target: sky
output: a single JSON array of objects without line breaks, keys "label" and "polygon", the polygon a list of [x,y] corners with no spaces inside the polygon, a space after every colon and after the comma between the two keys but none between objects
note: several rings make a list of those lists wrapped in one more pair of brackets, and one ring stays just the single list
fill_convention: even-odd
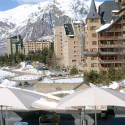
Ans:
[{"label": "sky", "polygon": [[[3,11],[11,9],[23,4],[35,4],[43,1],[47,1],[45,0],[0,0],[0,11]],[[103,0],[95,0],[98,1],[105,1]]]}]

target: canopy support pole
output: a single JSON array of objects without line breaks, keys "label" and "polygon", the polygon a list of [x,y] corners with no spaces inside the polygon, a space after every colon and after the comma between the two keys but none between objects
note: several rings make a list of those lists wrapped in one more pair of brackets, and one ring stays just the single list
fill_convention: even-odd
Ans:
[{"label": "canopy support pole", "polygon": [[6,106],[6,125],[8,125],[8,111]]},{"label": "canopy support pole", "polygon": [[95,107],[95,125],[97,125],[97,116],[96,109],[96,105]]},{"label": "canopy support pole", "polygon": [[84,108],[84,116],[83,125],[86,125],[86,121],[85,114],[85,105]]},{"label": "canopy support pole", "polygon": [[81,115],[82,109],[79,109],[80,113],[79,112],[80,116],[80,125],[81,125]]},{"label": "canopy support pole", "polygon": [[3,114],[2,105],[1,106],[1,125],[5,125],[5,118],[3,118]]}]

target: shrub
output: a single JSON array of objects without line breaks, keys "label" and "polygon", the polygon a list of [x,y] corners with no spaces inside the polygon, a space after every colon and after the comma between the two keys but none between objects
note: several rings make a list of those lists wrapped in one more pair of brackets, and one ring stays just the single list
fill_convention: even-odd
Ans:
[{"label": "shrub", "polygon": [[70,75],[74,75],[78,74],[78,69],[74,66],[70,71]]}]

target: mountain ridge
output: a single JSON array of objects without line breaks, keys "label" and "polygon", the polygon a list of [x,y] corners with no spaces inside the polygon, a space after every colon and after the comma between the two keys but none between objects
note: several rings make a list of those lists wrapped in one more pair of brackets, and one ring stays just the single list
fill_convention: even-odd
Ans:
[{"label": "mountain ridge", "polygon": [[[16,35],[21,34],[24,39],[24,41],[36,39],[40,38],[43,36],[53,35],[54,31],[54,27],[59,25],[63,25],[65,23],[70,23],[71,20],[84,20],[89,11],[90,1],[78,0],[53,0],[55,1],[51,1],[41,2],[37,4],[31,5],[33,4],[28,4],[22,5],[10,10],[4,11],[0,11],[0,31],[1,29],[0,36],[0,43],[5,44],[6,39],[12,36]],[[96,4],[97,6],[101,4],[101,3],[96,2]]]}]

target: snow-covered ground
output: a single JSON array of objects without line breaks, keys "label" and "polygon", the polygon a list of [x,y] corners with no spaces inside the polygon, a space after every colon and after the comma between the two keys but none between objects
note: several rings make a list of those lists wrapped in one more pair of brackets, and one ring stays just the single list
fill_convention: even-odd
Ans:
[{"label": "snow-covered ground", "polygon": [[105,88],[114,89],[114,90],[119,88],[120,84],[116,82],[111,82],[113,83],[109,84],[109,86],[104,86],[101,88]]},{"label": "snow-covered ground", "polygon": [[[125,87],[125,80],[123,80],[119,82],[115,82],[115,81],[106,86],[103,86],[102,84],[101,88],[113,89],[116,90],[114,89],[119,89],[120,86],[124,88],[124,87]],[[94,87],[97,86],[91,83],[89,83],[90,87]],[[125,89],[121,90],[121,92],[124,92],[122,91]]]},{"label": "snow-covered ground", "polygon": [[48,71],[50,70],[46,70],[40,71],[35,68],[31,65],[27,65],[26,62],[21,62],[20,64],[21,68],[13,70],[14,71],[28,73],[38,75],[43,75],[50,76],[48,75],[53,74],[55,73]]},{"label": "snow-covered ground", "polygon": [[2,81],[0,85],[1,86],[14,87],[18,87],[19,85],[19,83],[14,81],[11,81],[7,79],[6,79]]},{"label": "snow-covered ground", "polygon": [[39,75],[24,75],[20,76],[12,78],[12,80],[35,80],[39,78],[41,76]]},{"label": "snow-covered ground", "polygon": [[68,91],[59,91],[50,93],[48,94],[53,95],[64,94],[70,94],[74,93],[74,90],[68,90],[70,91],[66,90]]},{"label": "snow-covered ground", "polygon": [[55,80],[50,78],[43,78],[45,79],[41,82],[39,83],[79,83],[83,82],[83,78],[73,78],[59,79]]},{"label": "snow-covered ground", "polygon": [[0,80],[7,77],[12,77],[17,76],[15,75],[17,74],[6,71],[0,70]]}]

